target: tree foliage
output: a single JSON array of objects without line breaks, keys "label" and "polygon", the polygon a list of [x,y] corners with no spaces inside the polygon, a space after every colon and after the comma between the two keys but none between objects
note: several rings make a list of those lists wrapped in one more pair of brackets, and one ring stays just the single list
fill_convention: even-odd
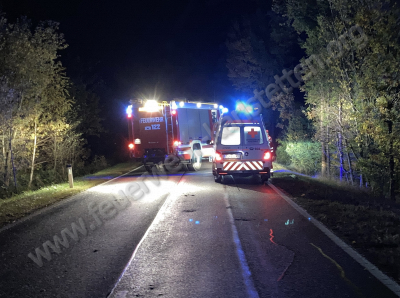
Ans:
[{"label": "tree foliage", "polygon": [[[374,1],[344,0],[303,1],[287,0],[274,3],[287,18],[287,23],[294,27],[303,38],[302,45],[308,56],[319,57],[319,64],[317,70],[303,77],[305,82],[303,89],[306,93],[309,118],[315,122],[316,132],[316,139],[320,141],[323,157],[322,168],[323,174],[336,175],[353,183],[357,175],[362,185],[366,181],[376,190],[389,196],[394,199],[399,187],[396,183],[400,175],[399,153],[399,122],[400,118],[399,101],[399,91],[400,47],[399,40],[400,24],[399,20],[400,11],[397,2],[384,0]],[[309,10],[310,5],[315,8]]]},{"label": "tree foliage", "polygon": [[[59,60],[59,52],[67,47],[63,35],[59,33],[58,23],[49,21],[39,23],[34,29],[28,19],[22,18],[11,24],[2,16],[0,22],[0,105],[2,112],[0,116],[0,184],[4,193],[21,189],[42,186],[47,183],[61,181],[65,176],[65,164],[71,164],[75,165],[85,158],[84,141],[82,131],[82,126],[88,129],[89,133],[94,133],[100,124],[89,117],[71,116],[77,106],[75,97],[69,93],[74,90],[70,80],[66,75],[65,69]],[[94,123],[87,124],[88,120]],[[80,115],[84,114],[80,109]]]}]

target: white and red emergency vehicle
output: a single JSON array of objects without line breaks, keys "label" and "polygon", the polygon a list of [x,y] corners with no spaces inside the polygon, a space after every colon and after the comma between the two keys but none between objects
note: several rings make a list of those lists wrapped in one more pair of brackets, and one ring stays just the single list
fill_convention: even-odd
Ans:
[{"label": "white and red emergency vehicle", "polygon": [[157,102],[156,100],[147,100],[137,99],[131,100],[127,110],[127,114],[129,129],[129,145],[131,156],[142,161],[146,169],[150,171],[153,166],[162,164],[167,170],[171,171],[180,168],[184,165],[190,170],[200,170],[203,159],[211,159],[214,155],[214,149],[211,144],[211,132],[214,125],[219,119],[222,112],[227,109],[214,103],[191,102],[184,99],[177,99],[170,101]]},{"label": "white and red emergency vehicle", "polygon": [[225,175],[240,176],[260,176],[262,184],[267,182],[272,173],[272,148],[270,144],[271,139],[263,123],[262,115],[255,117],[250,117],[242,119],[233,119],[229,117],[222,117],[215,128],[215,135],[214,146],[215,154],[213,159],[212,170],[214,176],[215,182],[221,182]]}]

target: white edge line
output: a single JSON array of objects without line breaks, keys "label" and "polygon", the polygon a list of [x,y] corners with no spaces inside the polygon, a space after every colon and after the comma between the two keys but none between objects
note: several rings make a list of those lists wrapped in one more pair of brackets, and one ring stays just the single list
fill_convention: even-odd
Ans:
[{"label": "white edge line", "polygon": [[[234,219],[230,208],[227,208],[227,212],[229,217],[230,224],[231,222],[233,240],[236,247],[236,251],[239,261],[241,268],[242,274],[248,295],[249,297],[254,298],[259,298],[258,292],[256,290],[251,276],[251,272],[248,265],[242,246],[238,234],[237,229],[234,223]],[[229,207],[229,203],[227,197],[224,197],[226,207]]]},{"label": "white edge line", "polygon": [[0,229],[0,233],[4,232],[4,231],[23,223],[28,220],[37,216],[52,209],[53,208],[61,206],[74,199],[79,195],[93,188],[110,182],[114,180],[124,176],[144,166],[142,165],[140,166],[135,168],[119,176],[113,178],[109,180],[92,187],[65,199],[62,200],[48,206],[40,209],[28,215],[18,219],[15,221],[6,225],[1,228]]},{"label": "white edge line", "polygon": [[159,210],[143,236],[137,245],[131,257],[117,281],[111,291],[107,298],[111,297],[113,294],[118,295],[114,297],[118,297],[119,293],[119,292],[114,293],[115,290],[125,274],[125,273],[130,266],[133,261],[134,260],[138,250],[144,241],[152,227],[154,223],[158,218],[162,212],[160,211],[164,211],[166,205],[167,199],[170,194],[171,193],[166,193],[168,194],[162,195],[166,198],[163,204]]},{"label": "white edge line", "polygon": [[391,290],[400,298],[400,285],[398,284],[391,278],[385,274],[374,265],[362,256],[351,247],[338,237],[320,222],[307,213],[307,211],[298,205],[291,199],[283,193],[275,186],[270,183],[269,182],[269,186],[277,193],[295,209],[302,215],[307,218],[311,222],[333,241],[337,245],[340,247],[357,262],[361,265],[366,269],[375,277]]}]

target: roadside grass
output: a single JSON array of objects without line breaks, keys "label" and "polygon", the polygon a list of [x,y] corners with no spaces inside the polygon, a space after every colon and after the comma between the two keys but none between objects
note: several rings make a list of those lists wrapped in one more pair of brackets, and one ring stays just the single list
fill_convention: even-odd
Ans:
[{"label": "roadside grass", "polygon": [[320,221],[344,241],[393,279],[400,283],[400,205],[386,199],[374,196],[368,191],[327,179],[317,179],[284,172],[275,173],[271,182],[292,197],[294,201],[316,219]]},{"label": "roadside grass", "polygon": [[0,228],[35,211],[55,203],[79,193],[104,182],[128,172],[140,164],[136,162],[129,162],[127,163],[122,163],[90,175],[74,178],[74,188],[70,188],[68,183],[55,184],[33,191],[26,191],[7,199],[0,200]]}]

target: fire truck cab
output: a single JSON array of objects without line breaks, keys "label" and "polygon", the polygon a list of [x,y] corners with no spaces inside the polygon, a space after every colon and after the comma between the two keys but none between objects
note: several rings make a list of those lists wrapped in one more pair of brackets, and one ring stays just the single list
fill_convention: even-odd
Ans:
[{"label": "fire truck cab", "polygon": [[215,182],[220,183],[225,175],[240,176],[260,176],[262,183],[266,183],[271,176],[272,166],[272,153],[270,145],[270,139],[262,121],[262,115],[251,119],[235,120],[224,118],[221,119],[215,133],[214,145],[215,153],[212,164],[212,170]]}]

